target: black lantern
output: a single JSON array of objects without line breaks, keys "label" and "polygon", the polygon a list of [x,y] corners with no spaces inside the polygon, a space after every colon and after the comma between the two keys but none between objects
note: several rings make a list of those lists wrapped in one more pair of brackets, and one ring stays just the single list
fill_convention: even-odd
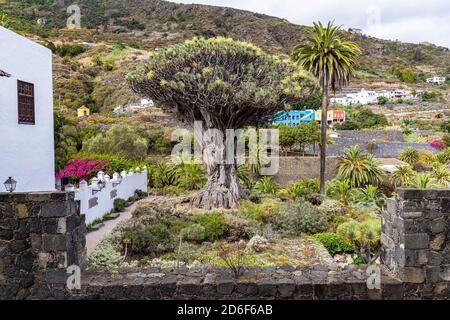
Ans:
[{"label": "black lantern", "polygon": [[12,192],[14,191],[16,187],[17,181],[16,181],[10,177],[4,182],[5,187],[8,192]]}]

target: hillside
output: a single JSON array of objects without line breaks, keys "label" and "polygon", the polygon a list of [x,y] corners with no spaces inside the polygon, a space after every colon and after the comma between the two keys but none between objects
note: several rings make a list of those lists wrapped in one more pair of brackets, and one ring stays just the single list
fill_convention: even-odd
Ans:
[{"label": "hillside", "polygon": [[[55,105],[72,110],[84,104],[95,110],[107,112],[112,110],[115,106],[138,100],[124,83],[124,76],[146,57],[148,51],[197,36],[209,37],[216,36],[224,36],[253,43],[274,54],[288,55],[296,44],[304,40],[309,28],[293,24],[283,19],[237,9],[199,5],[190,5],[178,4],[160,0],[79,0],[82,15],[82,30],[69,30],[65,28],[67,17],[66,8],[72,2],[61,0],[25,0],[21,1],[5,1],[1,5],[0,10],[10,16],[18,19],[15,29],[24,31],[41,43],[58,47],[64,44],[79,44],[82,48],[79,54],[69,54],[60,51],[54,58],[55,90]],[[430,44],[414,44],[378,39],[362,35],[343,32],[343,37],[357,42],[362,48],[361,64],[358,69],[358,76],[352,83],[352,88],[397,86],[401,85],[396,73],[406,67],[412,68],[416,75],[416,83],[411,86],[427,87],[423,80],[427,77],[436,74],[446,76],[450,74],[450,52],[448,48],[440,47]],[[444,86],[438,89],[448,94],[448,86]],[[46,20],[44,26],[37,23],[38,18]]]}]

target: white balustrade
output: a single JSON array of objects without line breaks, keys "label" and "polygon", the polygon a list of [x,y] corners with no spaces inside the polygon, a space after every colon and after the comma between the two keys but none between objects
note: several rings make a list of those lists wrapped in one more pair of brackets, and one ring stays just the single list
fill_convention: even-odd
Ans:
[{"label": "white balustrade", "polygon": [[141,190],[147,192],[147,170],[145,167],[143,170],[136,168],[135,172],[131,172],[122,171],[120,174],[114,171],[112,178],[103,172],[99,172],[96,177],[92,178],[90,184],[83,180],[79,183],[79,188],[74,188],[75,195],[75,199],[80,201],[80,212],[86,215],[86,223],[90,223],[97,218],[101,218],[106,213],[110,212],[113,208],[114,200],[119,198],[127,200],[129,197],[133,196],[136,190]]}]

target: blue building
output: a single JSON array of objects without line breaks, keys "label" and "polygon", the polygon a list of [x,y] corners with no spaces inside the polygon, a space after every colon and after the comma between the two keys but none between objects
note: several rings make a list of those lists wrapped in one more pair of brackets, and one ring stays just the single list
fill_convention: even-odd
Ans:
[{"label": "blue building", "polygon": [[315,121],[315,115],[316,111],[311,109],[307,109],[305,110],[293,110],[286,112],[278,112],[275,116],[275,120],[274,118],[273,124],[282,124],[288,126],[297,126],[301,124],[302,123],[308,123],[312,121]]}]

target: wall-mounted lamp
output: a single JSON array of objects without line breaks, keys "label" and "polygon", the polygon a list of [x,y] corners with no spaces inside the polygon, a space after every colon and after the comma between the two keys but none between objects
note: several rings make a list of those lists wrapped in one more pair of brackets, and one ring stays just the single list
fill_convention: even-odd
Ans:
[{"label": "wall-mounted lamp", "polygon": [[13,177],[9,177],[4,183],[5,187],[8,192],[12,192],[16,189],[17,181],[13,179],[11,178]]}]

